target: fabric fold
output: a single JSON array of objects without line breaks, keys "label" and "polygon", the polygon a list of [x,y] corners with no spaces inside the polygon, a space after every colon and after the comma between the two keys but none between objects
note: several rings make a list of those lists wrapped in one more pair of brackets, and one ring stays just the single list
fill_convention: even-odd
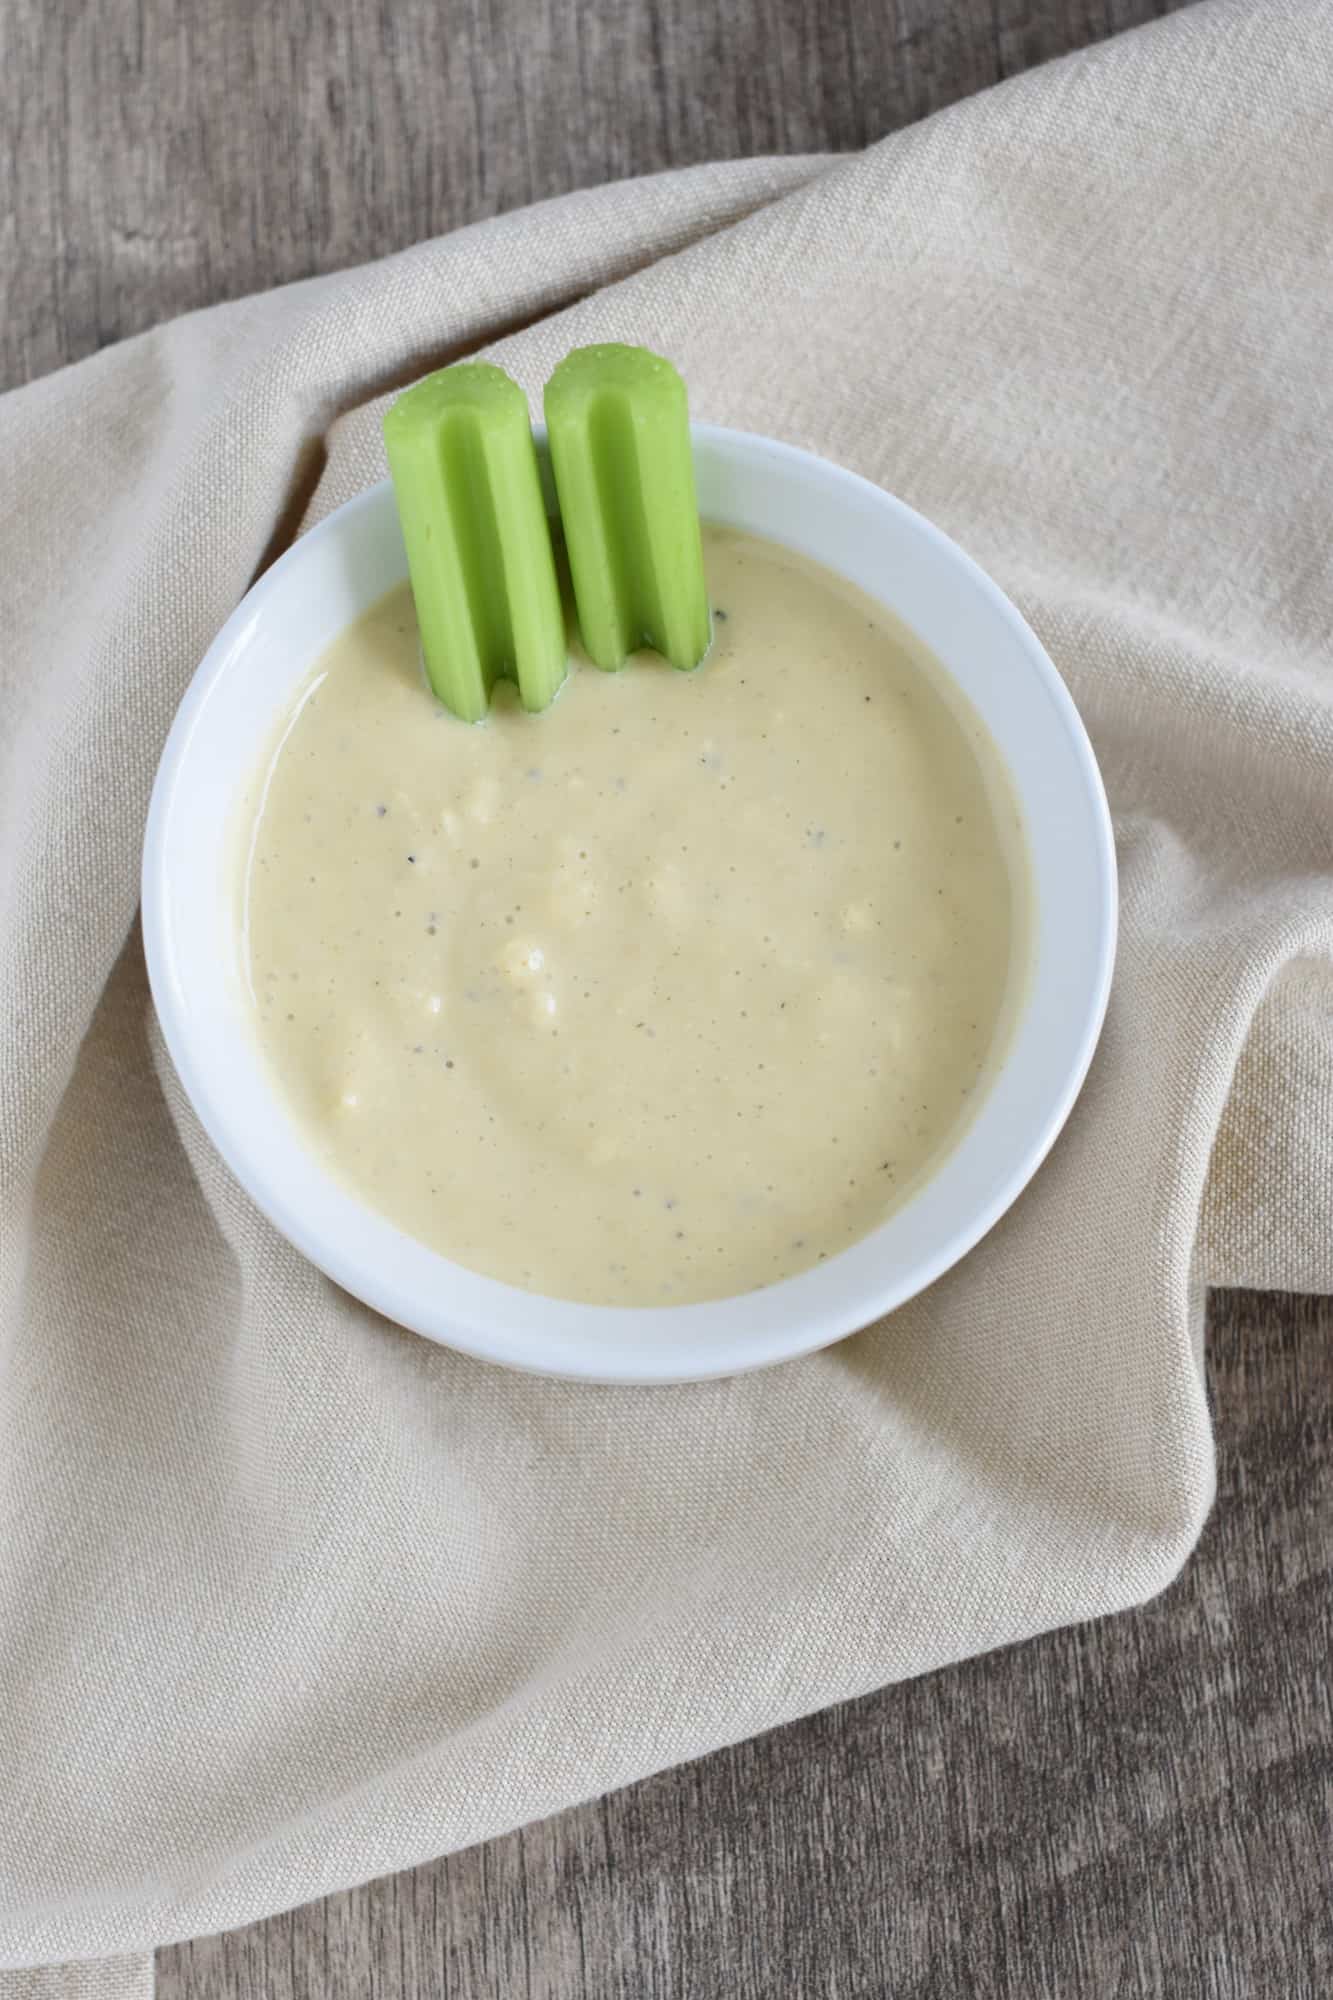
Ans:
[{"label": "fabric fold", "polygon": [[[0,1965],[114,1954],[227,1927],[480,1839],[839,1699],[1153,1595],[1185,1562],[1212,1499],[1214,1458],[1199,1357],[1204,1286],[1333,1284],[1333,577],[1327,557],[1333,7],[1328,0],[1216,0],[957,107],[852,159],[720,165],[553,202],[348,273],[189,317],[0,401],[0,992],[11,1027],[0,1122]],[[134,920],[143,811],[170,718],[209,639],[284,535],[384,474],[377,417],[389,390],[437,358],[484,347],[533,392],[570,344],[649,339],[685,371],[697,416],[791,439],[881,481],[956,536],[1018,600],[1076,694],[1104,769],[1116,819],[1123,901],[1121,956],[1104,1040],[1071,1124],[1025,1196],[970,1259],[891,1319],[810,1360],[747,1378],[643,1393],[510,1377],[395,1330],[322,1280],[254,1212],[200,1134],[157,1040]]]}]

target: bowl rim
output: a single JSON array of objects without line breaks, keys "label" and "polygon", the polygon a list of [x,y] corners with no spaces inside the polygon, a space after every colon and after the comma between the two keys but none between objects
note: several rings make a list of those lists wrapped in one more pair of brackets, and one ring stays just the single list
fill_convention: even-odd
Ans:
[{"label": "bowl rim", "polygon": [[[216,1057],[192,1027],[172,925],[173,819],[208,702],[297,570],[390,503],[387,479],[364,489],[306,532],[252,585],[208,647],[177,710],[159,762],[145,827],[142,869],[142,929],[151,990],[165,1046],[197,1118],[231,1174],[284,1237],[342,1288],[398,1325],[478,1359],[563,1380],[644,1385],[699,1380],[751,1371],[820,1349],[871,1323],[918,1294],[970,1251],[1010,1207],[1045,1159],[1082,1089],[1105,1020],[1118,931],[1118,886],[1111,816],[1095,755],[1072,697],[1040,641],[996,582],[942,530],[888,491],[842,466],[779,440],[711,425],[692,424],[696,450],[782,464],[807,478],[843,485],[933,549],[1008,633],[1052,704],[1086,811],[1100,915],[1083,986],[1082,1020],[1071,1059],[985,1196],[950,1232],[894,1281],[857,1289],[854,1302],[832,1308],[819,1287],[918,1203],[968,1141],[980,1111],[915,1191],[870,1235],[814,1268],[757,1291],[679,1306],[593,1306],[548,1297],[478,1275],[414,1241],[348,1191],[338,1191],[338,1203],[355,1210],[379,1248],[371,1268],[348,1244],[346,1230],[319,1224],[308,1201],[273,1177],[227,1104],[225,1053]],[[587,1363],[580,1355],[589,1325],[612,1331],[615,1324],[627,1335],[622,1368]],[[329,1207],[336,1185],[310,1152],[306,1185]],[[441,1309],[411,1274],[429,1272],[453,1297]],[[514,1335],[513,1321],[543,1319],[542,1353],[529,1333]],[[295,1128],[277,1089],[267,1093],[278,1120]],[[780,1325],[766,1326],[765,1305],[788,1304]],[[1032,1003],[1030,992],[1019,1004],[1017,1030]],[[323,647],[307,654],[306,671]]]}]

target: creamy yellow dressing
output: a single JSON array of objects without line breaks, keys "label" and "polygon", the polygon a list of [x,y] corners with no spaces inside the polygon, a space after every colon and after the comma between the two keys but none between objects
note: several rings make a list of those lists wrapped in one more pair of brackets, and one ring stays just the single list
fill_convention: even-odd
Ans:
[{"label": "creamy yellow dressing", "polygon": [[258,785],[244,896],[247,949],[261,1041],[313,1144],[342,1181],[407,1232],[472,1269],[552,1295],[599,1303],[679,1303],[754,1289],[812,1265],[878,1226],[956,1137],[1007,1025],[1023,927],[1017,817],[987,737],[913,640],[859,593],[791,552],[719,529],[705,539],[716,639],[705,666],[687,676],[646,655],[615,676],[579,666],[549,712],[527,716],[502,684],[487,723],[470,729],[440,709],[423,687],[410,592],[396,589],[334,644],[302,691]]}]

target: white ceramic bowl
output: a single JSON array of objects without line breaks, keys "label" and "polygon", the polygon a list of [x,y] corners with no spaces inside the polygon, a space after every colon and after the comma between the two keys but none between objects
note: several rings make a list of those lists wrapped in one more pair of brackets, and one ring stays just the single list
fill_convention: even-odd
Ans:
[{"label": "white ceramic bowl", "polygon": [[698,425],[694,444],[703,515],[784,543],[833,568],[898,614],[934,651],[992,733],[1021,804],[1033,874],[1035,948],[1012,1043],[969,1127],[921,1190],[872,1234],[818,1267],[759,1291],[715,1302],[660,1308],[595,1307],[541,1297],[462,1269],[408,1237],[336,1183],[308,1149],[260,1058],[242,977],[235,877],[236,804],[274,727],[321,650],[407,571],[389,483],[382,483],[338,510],[290,549],[248,593],[206,654],[183,701],[164,751],[148,816],[143,869],[143,927],[152,988],[167,1047],[203,1125],[233,1173],[285,1237],[343,1287],[403,1326],[439,1342],[511,1367],[600,1381],[665,1382],[742,1372],[827,1345],[914,1296],[970,1249],[1017,1197],[1058,1134],[1086,1074],[1106,1008],[1116,932],[1116,875],[1108,808],[1091,748],[1069,695],[1038,640],[997,586],[939,530],[876,486],[802,451],[762,438]]}]

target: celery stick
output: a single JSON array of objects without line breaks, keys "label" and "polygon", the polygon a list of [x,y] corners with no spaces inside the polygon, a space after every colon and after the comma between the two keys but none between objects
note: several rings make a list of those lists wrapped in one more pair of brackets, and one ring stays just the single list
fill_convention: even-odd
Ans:
[{"label": "celery stick", "polygon": [[646,644],[681,670],[698,666],[712,639],[684,383],[671,363],[643,348],[609,343],[574,350],[555,369],[544,394],[551,457],[583,646],[601,669],[619,669],[629,652]]},{"label": "celery stick", "polygon": [[536,711],[549,705],[564,678],[568,646],[525,393],[499,368],[485,363],[463,363],[434,373],[400,396],[384,417],[384,437],[406,549],[428,680],[440,701],[469,723],[485,718],[492,684],[501,675],[516,679],[524,707]]}]

